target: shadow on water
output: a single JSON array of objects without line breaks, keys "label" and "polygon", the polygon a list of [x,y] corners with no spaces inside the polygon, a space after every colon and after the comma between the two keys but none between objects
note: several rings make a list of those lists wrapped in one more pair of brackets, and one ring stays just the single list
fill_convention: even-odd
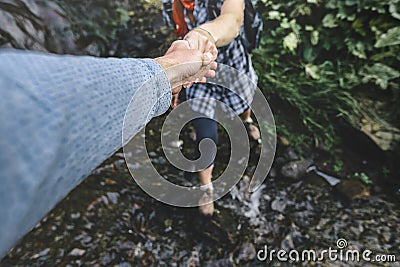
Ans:
[{"label": "shadow on water", "polygon": [[[291,250],[336,248],[336,239],[345,238],[351,249],[368,249],[377,254],[393,254],[400,258],[399,221],[399,211],[398,200],[388,196],[377,186],[369,188],[370,197],[344,197],[326,181],[314,173],[306,171],[311,162],[323,171],[333,160],[317,150],[312,152],[312,161],[302,160],[287,146],[280,144],[275,162],[268,178],[257,192],[250,194],[247,190],[257,158],[257,147],[253,148],[250,163],[241,181],[231,192],[216,203],[217,213],[210,219],[201,218],[196,208],[177,208],[163,204],[149,197],[138,187],[129,174],[121,150],[109,158],[49,213],[1,262],[1,266],[198,266],[263,266],[268,263],[257,260],[257,252],[268,245],[268,250],[279,249]],[[72,1],[0,1],[0,42],[2,46],[64,53],[125,56],[158,55],[163,48],[159,48],[166,38],[170,38],[169,31],[159,26],[159,9],[149,1],[85,1],[85,5]],[[196,177],[190,177],[169,165],[164,157],[160,143],[160,129],[165,116],[153,120],[147,128],[147,144],[150,156],[159,172],[180,183],[188,185],[197,183]],[[229,156],[229,144],[221,143],[217,154],[216,173],[222,172]],[[181,134],[182,145],[187,155],[193,154],[193,130],[187,126]],[[301,265],[338,266],[337,262],[324,261],[297,263]],[[358,161],[350,157],[346,159],[351,166],[362,160],[362,155]],[[294,265],[275,260],[273,266],[287,266]],[[379,171],[373,170],[376,180],[380,177]],[[360,266],[355,262],[345,262],[351,266]],[[104,22],[106,16],[115,22]],[[222,129],[220,135],[226,134]]]}]

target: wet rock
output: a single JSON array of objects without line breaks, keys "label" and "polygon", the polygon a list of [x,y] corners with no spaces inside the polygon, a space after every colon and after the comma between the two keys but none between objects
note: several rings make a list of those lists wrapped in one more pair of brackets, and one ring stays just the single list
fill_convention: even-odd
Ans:
[{"label": "wet rock", "polygon": [[233,262],[231,258],[227,259],[222,259],[211,262],[208,262],[203,266],[208,267],[236,267],[237,265]]},{"label": "wet rock", "polygon": [[131,267],[132,265],[128,262],[122,262],[117,266],[120,267]]},{"label": "wet rock", "polygon": [[269,177],[274,178],[277,176],[277,172],[276,168],[272,167],[270,170],[269,175],[268,173]]},{"label": "wet rock", "polygon": [[2,42],[1,46],[23,49],[30,49],[44,51],[49,51],[55,53],[79,53],[75,43],[76,37],[71,29],[71,25],[61,8],[57,4],[50,1],[33,1],[24,0],[20,1],[5,1],[8,2],[0,7],[0,32],[4,33],[6,39]]},{"label": "wet rock", "polygon": [[301,243],[303,236],[299,231],[297,226],[293,224],[292,223],[292,228],[291,230],[282,241],[281,244],[281,248],[285,250],[285,251],[289,251],[295,249],[296,249],[296,244]]},{"label": "wet rock", "polygon": [[141,232],[145,232],[146,230],[146,219],[143,213],[141,213],[141,212],[137,214],[134,219],[134,225],[137,231]]},{"label": "wet rock", "polygon": [[283,198],[276,198],[272,201],[271,205],[271,209],[275,211],[284,212],[285,209],[287,205],[287,199]]},{"label": "wet rock", "polygon": [[157,153],[153,151],[149,151],[151,152],[148,152],[148,156],[151,158],[153,158],[157,157]]},{"label": "wet rock", "polygon": [[151,266],[156,266],[155,264],[156,260],[154,254],[151,252],[147,250],[145,250],[141,258],[141,262],[142,266],[146,266],[144,267]]},{"label": "wet rock", "polygon": [[237,256],[238,261],[241,262],[247,262],[252,260],[255,259],[256,254],[256,250],[254,245],[253,244],[249,242],[246,242],[242,244],[242,245]]},{"label": "wet rock", "polygon": [[71,216],[72,219],[76,219],[80,218],[81,214],[78,212],[76,213],[72,213]]},{"label": "wet rock", "polygon": [[278,214],[274,217],[277,221],[281,221],[285,219],[285,216],[281,213]]},{"label": "wet rock", "polygon": [[389,232],[383,232],[382,234],[382,238],[385,243],[388,243],[390,240],[392,236],[393,235]]},{"label": "wet rock", "polygon": [[350,230],[358,237],[363,233],[364,229],[364,227],[360,224],[361,225],[356,226],[358,227],[350,226]]},{"label": "wet rock", "polygon": [[316,227],[317,230],[320,230],[325,229],[328,223],[329,221],[330,223],[330,219],[325,218],[321,218],[317,226]]},{"label": "wet rock", "polygon": [[281,156],[277,156],[274,160],[274,165],[276,165],[280,166],[284,164],[287,160],[283,157]]},{"label": "wet rock", "polygon": [[119,193],[115,192],[107,192],[107,196],[108,198],[114,205],[118,203]]},{"label": "wet rock", "polygon": [[335,191],[348,200],[364,199],[368,199],[370,196],[370,191],[368,187],[364,185],[361,181],[352,179],[348,179],[350,180],[344,180],[338,184],[334,187]]},{"label": "wet rock", "polygon": [[286,177],[289,178],[298,180],[299,179],[306,173],[308,168],[313,164],[313,160],[309,159],[306,159],[302,160],[292,161],[283,165],[281,169],[281,174]]},{"label": "wet rock", "polygon": [[47,248],[38,253],[33,255],[31,258],[31,259],[35,259],[40,258],[45,256],[50,252],[50,248]]},{"label": "wet rock", "polygon": [[309,227],[313,225],[314,221],[313,219],[316,217],[315,212],[314,212],[311,210],[303,210],[305,211],[300,211],[292,213],[291,214],[292,217],[296,224],[302,227]]},{"label": "wet rock", "polygon": [[290,161],[294,161],[299,160],[299,157],[292,147],[290,147],[286,149],[285,154],[288,160]]},{"label": "wet rock", "polygon": [[134,249],[136,246],[134,242],[130,241],[127,241],[125,242],[120,245],[120,249],[123,250],[127,250]]},{"label": "wet rock", "polygon": [[84,255],[86,251],[82,249],[76,248],[75,248],[68,254],[71,256],[75,256],[73,257],[80,256]]},{"label": "wet rock", "polygon": [[188,260],[187,261],[185,266],[188,267],[200,267],[201,265],[200,266],[199,252],[197,251],[192,251],[192,252]]}]

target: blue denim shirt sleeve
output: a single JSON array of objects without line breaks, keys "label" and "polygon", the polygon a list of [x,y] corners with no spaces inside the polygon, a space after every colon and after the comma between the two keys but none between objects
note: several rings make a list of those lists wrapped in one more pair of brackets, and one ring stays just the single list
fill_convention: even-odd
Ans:
[{"label": "blue denim shirt sleeve", "polygon": [[129,121],[130,137],[139,131],[152,117],[162,114],[168,109],[171,99],[171,90],[169,80],[160,65],[151,59],[137,59],[97,58],[85,56],[65,56],[10,50],[2,50],[0,54],[0,235],[0,258],[52,208],[101,163],[122,146],[122,131],[124,118],[128,105],[132,100],[135,106],[129,110],[134,113]]}]

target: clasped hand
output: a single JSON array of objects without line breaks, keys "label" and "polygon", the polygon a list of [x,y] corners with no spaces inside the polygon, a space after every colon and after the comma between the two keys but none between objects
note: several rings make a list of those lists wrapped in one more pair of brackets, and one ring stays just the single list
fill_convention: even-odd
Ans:
[{"label": "clasped hand", "polygon": [[172,44],[164,56],[155,59],[165,70],[170,81],[172,90],[172,98],[171,107],[174,108],[178,105],[178,95],[182,87],[189,87],[194,83],[205,83],[207,78],[211,78],[215,77],[215,71],[217,67],[217,63],[215,61],[217,57],[217,50],[215,44],[204,35],[194,30],[193,30],[186,35],[184,40],[179,40],[172,43]]}]

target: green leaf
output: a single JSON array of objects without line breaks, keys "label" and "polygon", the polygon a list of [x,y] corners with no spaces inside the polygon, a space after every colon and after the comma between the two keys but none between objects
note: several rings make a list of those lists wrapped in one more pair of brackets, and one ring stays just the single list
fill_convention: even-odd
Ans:
[{"label": "green leaf", "polygon": [[308,64],[306,65],[305,66],[305,71],[306,75],[310,77],[315,80],[319,80],[320,79],[319,70],[318,66],[312,64]]},{"label": "green leaf", "polygon": [[269,11],[268,14],[268,19],[273,20],[280,20],[281,18],[281,13],[279,11],[271,10],[273,11]]},{"label": "green leaf", "polygon": [[360,70],[360,76],[364,76],[362,80],[363,83],[373,82],[377,85],[383,89],[387,89],[389,81],[393,79],[398,78],[400,77],[400,72],[388,66],[381,63],[375,63],[373,66],[369,67],[370,66],[365,66],[364,68]]},{"label": "green leaf", "polygon": [[358,0],[346,0],[345,3],[347,6],[352,6],[358,4]]},{"label": "green leaf", "polygon": [[291,32],[291,33],[284,37],[283,42],[283,46],[293,52],[297,48],[299,41],[297,35],[293,32]]},{"label": "green leaf", "polygon": [[318,44],[319,40],[319,32],[317,30],[313,30],[315,31],[312,31],[310,40],[311,44],[315,46],[316,45]]},{"label": "green leaf", "polygon": [[306,61],[308,62],[312,62],[317,58],[318,54],[313,47],[309,46],[308,46],[304,49],[303,54],[303,56]]},{"label": "green leaf", "polygon": [[393,17],[399,20],[400,20],[400,10],[399,10],[400,8],[397,7],[395,3],[391,3],[389,7],[389,11],[392,16]]},{"label": "green leaf", "polygon": [[387,33],[382,34],[375,44],[375,47],[379,48],[383,47],[396,45],[400,44],[400,26],[396,27],[389,29]]},{"label": "green leaf", "polygon": [[334,15],[330,13],[328,14],[323,18],[322,23],[323,27],[328,28],[334,28],[338,26],[337,21]]},{"label": "green leaf", "polygon": [[314,29],[315,28],[311,25],[306,25],[305,28],[306,31],[313,31]]},{"label": "green leaf", "polygon": [[350,39],[346,39],[345,42],[347,46],[349,51],[355,56],[362,59],[366,59],[367,57],[365,51],[365,46],[364,42],[354,40],[349,38]]}]

